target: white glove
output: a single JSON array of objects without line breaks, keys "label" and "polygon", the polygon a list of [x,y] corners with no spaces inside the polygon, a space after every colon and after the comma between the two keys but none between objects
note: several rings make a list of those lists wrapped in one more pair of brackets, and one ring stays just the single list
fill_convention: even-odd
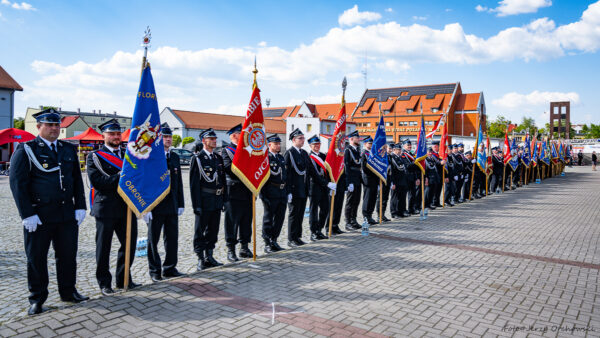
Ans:
[{"label": "white glove", "polygon": [[179,215],[177,216],[181,216],[183,214],[184,210],[184,208],[178,208],[177,214]]},{"label": "white glove", "polygon": [[337,187],[336,183],[330,182],[327,185],[327,187],[331,190],[336,191],[336,187]]},{"label": "white glove", "polygon": [[77,222],[77,225],[79,225],[82,223],[86,216],[86,210],[84,209],[79,209],[75,210],[75,218]]},{"label": "white glove", "polygon": [[467,181],[469,180],[467,176],[464,180],[464,182],[469,182]]},{"label": "white glove", "polygon": [[150,212],[147,213],[142,216],[142,217],[145,223],[146,222],[148,225],[152,219],[152,213]]},{"label": "white glove", "polygon": [[334,196],[335,192],[334,190],[330,190],[330,191],[329,195],[332,196]]},{"label": "white glove", "polygon": [[395,190],[395,185],[393,184],[391,184],[391,190]]},{"label": "white glove", "polygon": [[348,185],[348,192],[352,192],[354,191],[354,187],[353,183],[352,183]]},{"label": "white glove", "polygon": [[40,219],[39,219],[38,215],[34,215],[27,218],[23,219],[22,223],[26,230],[27,228],[28,232],[35,232],[38,224],[42,224]]},{"label": "white glove", "polygon": [[474,159],[472,159],[471,162],[473,164],[475,164],[477,161]]},{"label": "white glove", "polygon": [[292,194],[288,194],[288,203],[291,203],[292,201]]},{"label": "white glove", "polygon": [[454,180],[457,181],[458,181],[458,176],[454,176]]}]

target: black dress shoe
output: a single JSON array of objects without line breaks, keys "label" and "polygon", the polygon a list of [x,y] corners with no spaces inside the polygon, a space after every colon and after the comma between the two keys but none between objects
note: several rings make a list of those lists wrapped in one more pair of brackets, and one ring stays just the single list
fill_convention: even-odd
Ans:
[{"label": "black dress shoe", "polygon": [[455,206],[455,203],[451,201],[450,201],[446,204],[449,205],[452,207]]},{"label": "black dress shoe", "polygon": [[272,248],[270,244],[265,244],[264,248],[264,252],[268,254],[269,253],[271,253],[275,251],[273,250],[272,249]]},{"label": "black dress shoe", "polygon": [[288,246],[293,247],[298,247],[303,245],[307,243],[304,242],[300,239],[293,239],[295,240],[288,241]]},{"label": "black dress shoe", "polygon": [[385,215],[382,217],[382,221],[385,222],[389,222],[392,220],[388,219]]},{"label": "black dress shoe", "polygon": [[271,240],[271,249],[274,251],[281,251],[286,250],[280,246],[277,242],[273,240],[272,242]]},{"label": "black dress shoe", "polygon": [[461,198],[457,200],[457,203],[462,203],[466,201],[462,198]]},{"label": "black dress shoe", "polygon": [[405,211],[405,212],[402,213],[402,217],[410,217],[411,215],[411,214]]},{"label": "black dress shoe", "polygon": [[440,208],[442,207],[442,205],[438,203],[435,205],[435,207]]},{"label": "black dress shoe", "polygon": [[205,270],[206,269],[210,267],[208,266],[207,266],[206,262],[203,258],[198,260],[197,269],[199,271]]},{"label": "black dress shoe", "polygon": [[436,209],[436,206],[435,205],[431,205],[430,204],[429,209],[434,210]]},{"label": "black dress shoe", "polygon": [[107,296],[111,295],[115,293],[113,289],[109,287],[103,287],[105,288],[101,288],[101,293],[106,296]]},{"label": "black dress shoe", "polygon": [[229,262],[235,262],[239,261],[239,259],[236,254],[235,249],[233,250],[228,251],[227,258]]},{"label": "black dress shoe", "polygon": [[358,220],[354,219],[351,222],[351,224],[356,228],[361,228],[361,225],[356,221]]},{"label": "black dress shoe", "polygon": [[158,282],[162,280],[162,277],[159,275],[151,275],[151,280],[154,282]]},{"label": "black dress shoe", "polygon": [[253,254],[249,249],[247,245],[242,245],[242,246],[239,252],[239,257],[242,258],[253,258]]},{"label": "black dress shoe", "polygon": [[350,231],[354,231],[357,229],[351,224],[346,224],[345,227],[346,231],[352,232]]},{"label": "black dress shoe", "polygon": [[414,215],[419,215],[421,211],[420,209],[416,209],[411,213]]},{"label": "black dress shoe", "polygon": [[163,272],[163,276],[167,278],[179,277],[184,276],[184,274],[180,272],[176,269],[171,270],[173,271]]},{"label": "black dress shoe", "polygon": [[333,227],[332,228],[332,234],[338,235],[339,234],[343,234],[344,232],[338,227],[340,226],[335,226]]},{"label": "black dress shoe", "polygon": [[28,310],[28,315],[34,315],[42,313],[44,311],[43,304],[38,302],[39,303],[33,303]]},{"label": "black dress shoe", "polygon": [[212,267],[216,267],[224,265],[213,258],[213,251],[211,248],[210,250],[206,250],[205,263],[206,261],[207,266]]},{"label": "black dress shoe", "polygon": [[72,294],[66,297],[62,297],[61,295],[61,300],[67,302],[79,303],[85,301],[89,300],[89,297],[79,294],[78,291],[75,290]]},{"label": "black dress shoe", "polygon": [[318,241],[319,239],[317,233],[311,233],[310,238],[311,241],[314,242]]},{"label": "black dress shoe", "polygon": [[[128,288],[129,289],[133,289],[141,286],[141,284],[134,283],[133,281],[129,281]],[[123,285],[119,284],[117,284],[116,287],[118,289],[123,289],[124,287]]]},{"label": "black dress shoe", "polygon": [[328,239],[328,236],[324,235],[321,231],[319,231],[315,234],[317,235],[317,239],[321,240]]},{"label": "black dress shoe", "polygon": [[370,225],[374,225],[380,223],[376,221],[371,217],[367,217],[366,220]]}]

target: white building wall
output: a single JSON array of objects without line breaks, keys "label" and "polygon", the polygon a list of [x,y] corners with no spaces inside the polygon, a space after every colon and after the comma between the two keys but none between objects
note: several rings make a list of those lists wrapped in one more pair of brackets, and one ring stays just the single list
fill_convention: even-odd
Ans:
[{"label": "white building wall", "polygon": [[[189,131],[179,119],[172,111],[170,107],[165,107],[160,113],[160,119],[161,123],[167,123],[171,127],[173,134],[176,134],[182,137],[182,139],[188,136]],[[195,137],[193,135],[192,137],[197,138],[197,134]]]}]

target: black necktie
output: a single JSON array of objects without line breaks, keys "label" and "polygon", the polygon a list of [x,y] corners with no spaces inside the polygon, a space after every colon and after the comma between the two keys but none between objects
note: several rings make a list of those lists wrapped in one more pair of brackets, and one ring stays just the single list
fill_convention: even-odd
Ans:
[{"label": "black necktie", "polygon": [[167,161],[171,160],[170,159],[170,153],[168,152],[167,151],[166,156]]},{"label": "black necktie", "polygon": [[116,150],[112,152],[116,155],[114,156],[117,156],[119,158],[120,158],[120,154],[119,150]]},{"label": "black necktie", "polygon": [[57,154],[56,147],[56,146],[53,142],[51,145],[51,149],[54,154]]}]

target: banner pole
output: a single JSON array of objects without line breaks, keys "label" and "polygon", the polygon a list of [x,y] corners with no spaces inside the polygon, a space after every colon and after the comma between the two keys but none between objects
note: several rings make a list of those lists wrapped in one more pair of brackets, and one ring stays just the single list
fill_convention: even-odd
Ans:
[{"label": "banner pole", "polygon": [[476,169],[476,165],[474,162],[471,177],[470,184],[469,201],[473,200],[472,199],[473,186],[474,178],[474,174]]},{"label": "banner pole", "polygon": [[[503,169],[503,174],[502,187],[502,191],[504,194],[505,188],[505,175],[506,167],[506,163],[504,163]],[[502,161],[504,162],[504,160]]]},{"label": "banner pole", "polygon": [[253,261],[256,261],[256,209],[255,205],[256,199],[256,194],[253,194],[252,203],[252,215],[253,229],[252,227],[253,233]]},{"label": "banner pole", "polygon": [[442,180],[442,207],[445,208],[445,171],[443,167],[442,170],[443,175]]},{"label": "banner pole", "polygon": [[425,204],[424,187],[424,174],[422,170],[421,171],[421,184],[422,202],[422,212],[423,216],[425,212]]},{"label": "banner pole", "polygon": [[334,198],[336,193],[334,190],[333,193],[331,197],[330,209],[329,218],[329,239],[333,238],[332,237],[332,222],[334,207]]},{"label": "banner pole", "polygon": [[486,177],[486,181],[485,185],[486,183],[485,189],[486,193],[486,197],[488,196],[488,192],[489,176],[487,173],[487,163],[486,166],[486,171],[485,175]]},{"label": "banner pole", "polygon": [[510,177],[510,190],[512,190],[513,182],[513,173],[511,170]]},{"label": "banner pole", "polygon": [[132,218],[131,214],[131,210],[128,206],[127,210],[126,225],[126,235],[125,256],[125,260],[124,283],[124,290],[128,290],[129,283],[130,265],[131,233],[131,224]]},{"label": "banner pole", "polygon": [[380,180],[380,184],[379,201],[380,199],[379,208],[379,223],[381,226],[382,222],[383,214],[382,215],[383,209],[382,210],[383,200],[383,185],[381,177]]}]

